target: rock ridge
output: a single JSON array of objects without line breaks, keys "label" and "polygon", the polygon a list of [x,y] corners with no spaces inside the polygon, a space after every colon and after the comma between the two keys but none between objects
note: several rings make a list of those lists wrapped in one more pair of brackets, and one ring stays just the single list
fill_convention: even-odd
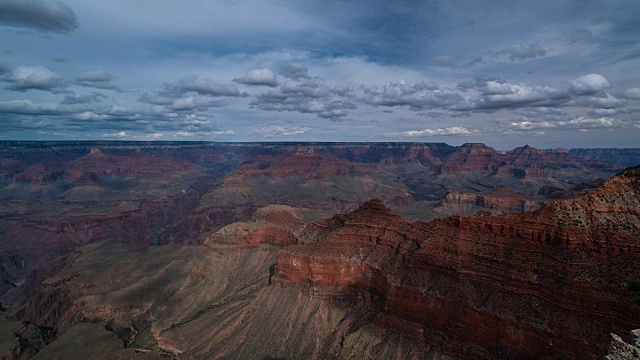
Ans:
[{"label": "rock ridge", "polygon": [[285,286],[296,286],[311,295],[324,298],[376,299],[383,310],[373,321],[380,326],[400,326],[400,330],[419,338],[433,336],[449,340],[439,343],[450,356],[463,356],[472,344],[480,358],[500,352],[509,357],[524,358],[568,357],[601,358],[605,355],[610,332],[632,330],[640,321],[640,311],[622,285],[628,280],[640,277],[640,169],[628,169],[599,187],[573,199],[555,201],[541,210],[517,215],[476,217],[459,216],[435,220],[429,223],[411,222],[396,215],[382,213],[380,201],[372,200],[353,212],[307,226],[319,230],[314,242],[287,247],[279,255],[274,280]]}]

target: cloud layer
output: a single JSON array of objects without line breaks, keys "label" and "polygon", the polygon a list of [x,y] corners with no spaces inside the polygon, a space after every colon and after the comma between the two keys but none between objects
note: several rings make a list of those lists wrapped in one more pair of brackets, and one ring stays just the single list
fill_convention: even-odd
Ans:
[{"label": "cloud layer", "polygon": [[243,78],[238,78],[234,79],[235,82],[246,85],[253,86],[260,86],[275,87],[279,85],[277,78],[269,68],[260,68],[251,70],[245,74]]},{"label": "cloud layer", "polygon": [[22,27],[35,29],[41,32],[67,32],[72,31],[77,28],[76,16],[73,10],[68,6],[60,2],[54,1],[32,0],[4,0],[0,2],[0,24],[17,27]]},{"label": "cloud layer", "polygon": [[90,71],[82,74],[75,79],[75,84],[85,87],[89,87],[106,90],[113,90],[120,91],[120,88],[112,82],[116,77],[108,73],[103,70],[96,70],[94,71]]},{"label": "cloud layer", "polygon": [[39,90],[55,92],[63,86],[64,77],[60,74],[52,71],[42,66],[19,66],[13,70],[12,74],[6,79],[8,90],[24,92],[28,90]]},{"label": "cloud layer", "polygon": [[544,147],[569,146],[637,146],[640,128],[640,86],[637,13],[640,5],[636,0],[609,2],[570,0],[511,1],[479,0],[462,5],[444,1],[395,1],[392,6],[382,0],[237,1],[215,2],[199,0],[176,2],[80,1],[0,0],[0,137],[22,139],[164,139],[257,141],[262,140],[313,140],[486,142],[500,148],[525,142]]}]

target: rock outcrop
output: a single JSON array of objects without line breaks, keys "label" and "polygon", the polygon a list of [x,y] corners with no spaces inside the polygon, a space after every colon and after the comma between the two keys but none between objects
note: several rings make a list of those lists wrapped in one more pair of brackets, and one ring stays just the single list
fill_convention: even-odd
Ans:
[{"label": "rock outcrop", "polygon": [[631,343],[627,343],[619,336],[615,334],[611,334],[611,343],[607,355],[605,356],[605,360],[633,360],[640,359],[640,329],[636,329],[631,332],[632,337],[631,339]]},{"label": "rock outcrop", "polygon": [[285,205],[270,205],[270,206],[256,210],[250,221],[246,222],[237,222],[224,227],[206,239],[205,245],[214,250],[225,251],[235,248],[245,248],[249,245],[264,244],[269,244],[279,246],[287,246],[297,244],[299,240],[297,234],[306,224],[296,209]]},{"label": "rock outcrop", "polygon": [[575,199],[555,202],[539,211],[518,215],[495,217],[453,217],[426,223],[414,223],[388,213],[380,200],[369,201],[351,214],[339,215],[310,227],[315,243],[287,247],[278,258],[275,281],[297,287],[311,295],[326,298],[362,299],[381,303],[383,310],[374,322],[383,327],[395,327],[418,338],[432,339],[450,355],[483,358],[497,353],[516,358],[602,358],[609,342],[609,332],[630,330],[640,322],[640,308],[633,303],[623,284],[630,279],[640,278],[640,168],[635,168],[611,179],[601,187]]},{"label": "rock outcrop", "polygon": [[545,201],[535,200],[530,200],[515,192],[507,189],[502,188],[491,192],[485,193],[467,193],[449,192],[442,201],[440,206],[433,210],[440,216],[438,217],[453,215],[500,215],[533,211],[541,208],[545,205]]}]

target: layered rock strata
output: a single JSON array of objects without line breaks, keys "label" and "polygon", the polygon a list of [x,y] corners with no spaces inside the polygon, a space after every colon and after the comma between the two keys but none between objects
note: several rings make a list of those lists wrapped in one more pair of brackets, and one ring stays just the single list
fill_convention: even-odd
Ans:
[{"label": "layered rock strata", "polygon": [[354,212],[314,224],[308,235],[318,240],[310,244],[287,247],[279,256],[275,280],[323,298],[359,298],[382,303],[383,310],[374,322],[381,327],[396,327],[419,338],[434,340],[451,355],[482,358],[498,354],[520,358],[602,358],[609,342],[609,333],[630,330],[640,322],[640,309],[624,289],[625,281],[640,278],[640,169],[635,168],[611,179],[599,188],[575,199],[555,202],[539,211],[519,215],[495,217],[453,217],[426,223],[410,222],[387,212],[382,202],[373,199]]}]

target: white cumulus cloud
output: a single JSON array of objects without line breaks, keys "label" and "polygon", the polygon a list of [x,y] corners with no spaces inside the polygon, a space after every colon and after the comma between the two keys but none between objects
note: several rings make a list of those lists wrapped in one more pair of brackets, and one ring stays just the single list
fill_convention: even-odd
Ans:
[{"label": "white cumulus cloud", "polygon": [[394,133],[389,134],[392,136],[399,137],[415,137],[426,136],[449,135],[470,135],[476,133],[475,130],[464,127],[449,127],[447,128],[440,128],[432,129],[416,130]]},{"label": "white cumulus cloud", "polygon": [[609,88],[613,85],[609,82],[606,78],[599,74],[592,73],[579,77],[574,80],[569,81],[570,89],[573,93],[581,95],[585,95],[594,94]]},{"label": "white cumulus cloud", "polygon": [[63,85],[64,77],[60,74],[52,71],[42,66],[18,66],[13,72],[7,81],[9,84],[7,89],[24,92],[28,90],[41,90],[55,92],[55,90]]},{"label": "white cumulus cloud", "polygon": [[629,88],[623,92],[623,96],[626,98],[631,99],[640,99],[640,88]]},{"label": "white cumulus cloud", "polygon": [[118,131],[120,132],[112,133],[103,134],[104,137],[116,137],[121,138],[128,137],[128,134],[124,131]]},{"label": "white cumulus cloud", "polygon": [[235,82],[246,85],[255,86],[262,86],[275,87],[279,84],[277,79],[273,72],[268,68],[260,68],[248,71],[243,78],[238,78],[234,79]]},{"label": "white cumulus cloud", "polygon": [[292,126],[266,126],[264,127],[256,128],[251,131],[251,133],[263,135],[265,138],[285,136],[299,135],[307,132],[312,129],[306,127]]}]

